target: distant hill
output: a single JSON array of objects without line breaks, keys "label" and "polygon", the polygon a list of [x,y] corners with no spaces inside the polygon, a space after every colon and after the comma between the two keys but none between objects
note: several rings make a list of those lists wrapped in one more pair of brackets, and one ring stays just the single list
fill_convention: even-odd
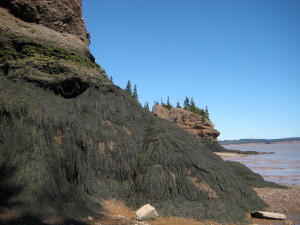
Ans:
[{"label": "distant hill", "polygon": [[227,140],[219,141],[218,143],[221,145],[230,145],[237,144],[235,145],[244,144],[268,144],[285,143],[289,143],[300,142],[300,137],[293,137],[291,138],[272,139],[247,139],[231,140]]}]

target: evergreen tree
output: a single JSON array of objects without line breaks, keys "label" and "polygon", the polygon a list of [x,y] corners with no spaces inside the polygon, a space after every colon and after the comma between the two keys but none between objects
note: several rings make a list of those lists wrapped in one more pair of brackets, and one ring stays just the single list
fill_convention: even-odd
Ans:
[{"label": "evergreen tree", "polygon": [[161,97],[161,101],[160,105],[163,106],[166,104],[164,103],[162,98]]},{"label": "evergreen tree", "polygon": [[171,103],[170,105],[170,100],[168,95],[167,102],[168,103],[164,103],[161,97],[161,106],[162,106],[170,110],[172,107]]},{"label": "evergreen tree", "polygon": [[180,103],[178,100],[177,105],[176,107],[178,108],[181,108]]},{"label": "evergreen tree", "polygon": [[190,111],[196,113],[197,109],[197,108],[193,99],[194,98],[191,98]]},{"label": "evergreen tree", "polygon": [[138,96],[137,91],[137,87],[135,84],[134,87],[132,96],[138,103]]},{"label": "evergreen tree", "polygon": [[132,96],[132,92],[131,83],[129,79],[126,86],[126,88],[124,89],[125,93],[129,96]]},{"label": "evergreen tree", "polygon": [[184,101],[184,108],[185,110],[189,110],[190,108],[190,104],[189,99],[187,96]]},{"label": "evergreen tree", "polygon": [[168,108],[170,110],[172,108],[172,104],[171,106],[169,95],[167,98],[167,103],[166,108]]},{"label": "evergreen tree", "polygon": [[110,76],[110,80],[113,84],[113,78],[114,77]]},{"label": "evergreen tree", "polygon": [[206,105],[205,112],[206,116],[209,120],[209,114],[208,107]]},{"label": "evergreen tree", "polygon": [[145,101],[144,108],[150,111],[148,102],[146,102]]},{"label": "evergreen tree", "polygon": [[157,100],[155,101],[154,102],[155,105],[159,105],[159,101]]}]

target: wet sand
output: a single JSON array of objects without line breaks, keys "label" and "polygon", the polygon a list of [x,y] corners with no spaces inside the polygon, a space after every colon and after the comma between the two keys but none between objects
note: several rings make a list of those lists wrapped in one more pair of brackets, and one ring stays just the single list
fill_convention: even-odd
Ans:
[{"label": "wet sand", "polygon": [[252,223],[257,224],[300,224],[300,186],[292,185],[288,185],[289,189],[262,188],[257,188],[255,189],[259,197],[263,199],[269,206],[268,211],[281,213],[286,215],[287,219],[282,221],[270,220],[255,219],[251,219]]},{"label": "wet sand", "polygon": [[247,154],[242,154],[227,152],[213,152],[217,155],[218,155],[224,159],[230,158],[241,157],[245,157],[249,155]]},{"label": "wet sand", "polygon": [[[290,185],[288,189],[262,188],[256,188],[255,190],[260,198],[262,198],[270,207],[267,208],[266,211],[282,213],[287,216],[287,220],[272,220],[251,218],[250,214],[245,216],[250,224],[272,224],[276,225],[291,224],[300,224],[300,186]],[[217,225],[222,225],[219,223],[211,221],[201,222],[190,219],[175,217],[160,217],[156,219],[157,220],[144,222],[144,224],[155,225],[202,225],[206,224]],[[132,221],[134,217],[134,212],[129,210],[123,203],[115,201],[106,201],[106,206],[110,214],[124,216],[127,220]]]}]

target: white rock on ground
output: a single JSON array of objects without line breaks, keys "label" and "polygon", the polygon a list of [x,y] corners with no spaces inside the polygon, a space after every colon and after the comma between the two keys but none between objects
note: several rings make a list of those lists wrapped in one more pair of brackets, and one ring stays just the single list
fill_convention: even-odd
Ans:
[{"label": "white rock on ground", "polygon": [[158,214],[154,207],[153,208],[150,204],[146,204],[136,211],[135,215],[135,219],[140,220],[152,220],[158,217]]},{"label": "white rock on ground", "polygon": [[252,218],[253,217],[260,218],[273,219],[282,220],[286,219],[286,216],[283,214],[271,212],[261,211],[258,211],[251,213]]},{"label": "white rock on ground", "polygon": [[95,219],[93,217],[89,216],[87,218],[88,221],[93,221]]}]

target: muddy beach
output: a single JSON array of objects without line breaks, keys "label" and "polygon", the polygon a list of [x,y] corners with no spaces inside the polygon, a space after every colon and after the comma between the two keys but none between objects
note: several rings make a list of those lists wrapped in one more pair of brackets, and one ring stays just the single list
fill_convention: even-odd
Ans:
[{"label": "muddy beach", "polygon": [[[64,220],[55,218],[45,220],[41,220],[25,217],[21,217],[11,211],[2,208],[0,216],[0,225],[19,225],[23,224],[38,225],[42,224],[45,225],[114,225],[123,225],[221,225],[221,223],[210,221],[201,222],[191,219],[179,217],[159,217],[152,221],[136,221],[134,218],[135,212],[127,207],[123,202],[112,199],[104,201],[107,212],[103,217],[97,219],[92,217],[71,219]],[[289,189],[261,188],[254,188],[260,198],[262,198],[269,206],[266,211],[282,213],[288,218],[284,220],[272,220],[251,218],[250,214],[246,216],[246,220],[249,224],[280,225],[285,225],[287,224],[292,225],[300,224],[300,186],[292,185],[288,185]]]}]

